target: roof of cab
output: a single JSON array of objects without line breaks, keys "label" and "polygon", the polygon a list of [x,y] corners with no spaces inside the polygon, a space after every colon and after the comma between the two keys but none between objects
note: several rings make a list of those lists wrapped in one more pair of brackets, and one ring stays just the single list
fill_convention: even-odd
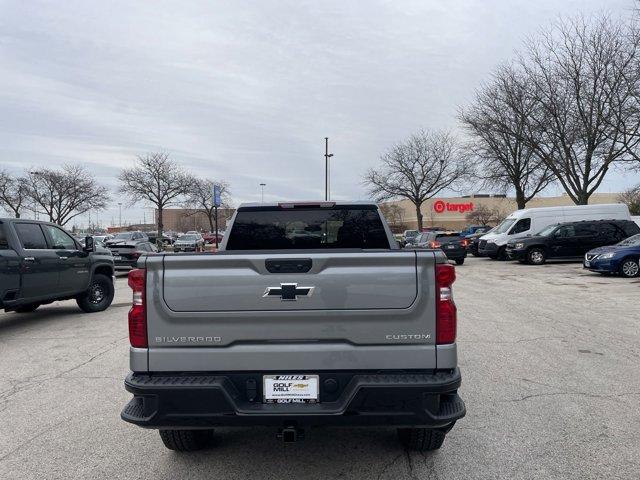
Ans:
[{"label": "roof of cab", "polygon": [[372,201],[336,201],[314,200],[300,200],[302,201],[293,200],[291,201],[269,202],[260,203],[262,202],[251,202],[241,203],[238,208],[239,209],[251,207],[281,207],[285,205],[306,206],[304,205],[313,206],[327,204],[327,206],[377,206],[376,202]]}]

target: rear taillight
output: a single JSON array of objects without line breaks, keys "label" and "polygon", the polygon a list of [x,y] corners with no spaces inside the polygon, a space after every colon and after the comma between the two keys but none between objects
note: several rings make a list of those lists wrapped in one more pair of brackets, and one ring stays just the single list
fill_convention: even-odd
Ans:
[{"label": "rear taillight", "polygon": [[452,285],[456,279],[454,266],[447,264],[436,264],[436,291],[437,295],[436,312],[436,344],[450,344],[455,342],[457,326],[457,311],[452,294]]},{"label": "rear taillight", "polygon": [[128,286],[133,290],[132,305],[128,315],[129,333],[130,343],[132,347],[141,348],[147,348],[148,344],[147,338],[146,315],[146,301],[145,297],[146,277],[146,269],[132,269],[128,275]]},{"label": "rear taillight", "polygon": [[462,246],[464,247],[468,247],[469,245],[469,240],[467,239],[463,239],[461,242]]},{"label": "rear taillight", "polygon": [[430,242],[431,248],[440,248],[441,246],[442,245],[438,242],[436,241],[432,241]]}]

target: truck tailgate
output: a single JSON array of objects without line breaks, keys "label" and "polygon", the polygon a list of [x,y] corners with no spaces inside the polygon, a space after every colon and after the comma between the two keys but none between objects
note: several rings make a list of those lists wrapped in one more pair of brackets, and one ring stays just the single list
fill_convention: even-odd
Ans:
[{"label": "truck tailgate", "polygon": [[[273,369],[320,368],[330,368],[334,365],[347,368],[435,368],[435,256],[432,251],[395,251],[369,252],[238,253],[150,256],[146,259],[149,356],[149,369],[154,370],[214,370],[240,368],[244,358],[252,358],[255,368]],[[387,348],[390,344],[398,346],[391,351]]]}]

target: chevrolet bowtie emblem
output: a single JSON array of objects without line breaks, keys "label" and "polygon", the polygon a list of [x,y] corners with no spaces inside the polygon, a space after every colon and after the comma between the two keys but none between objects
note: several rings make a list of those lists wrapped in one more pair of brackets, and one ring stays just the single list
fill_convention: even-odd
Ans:
[{"label": "chevrolet bowtie emblem", "polygon": [[303,296],[308,297],[312,295],[315,287],[298,287],[298,283],[281,283],[279,287],[267,287],[262,297],[279,297],[283,301],[296,301],[299,296]]}]

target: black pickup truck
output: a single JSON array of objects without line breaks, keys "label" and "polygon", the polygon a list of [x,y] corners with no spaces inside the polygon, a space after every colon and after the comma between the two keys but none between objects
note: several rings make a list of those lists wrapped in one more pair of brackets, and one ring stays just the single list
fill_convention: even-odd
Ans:
[{"label": "black pickup truck", "polygon": [[79,307],[86,312],[96,312],[104,310],[111,304],[114,294],[113,276],[114,270],[113,258],[108,250],[96,246],[92,237],[86,237],[84,248],[67,232],[59,226],[53,223],[24,219],[0,218],[0,307],[6,311],[31,312],[40,306],[57,300],[76,299]]}]

